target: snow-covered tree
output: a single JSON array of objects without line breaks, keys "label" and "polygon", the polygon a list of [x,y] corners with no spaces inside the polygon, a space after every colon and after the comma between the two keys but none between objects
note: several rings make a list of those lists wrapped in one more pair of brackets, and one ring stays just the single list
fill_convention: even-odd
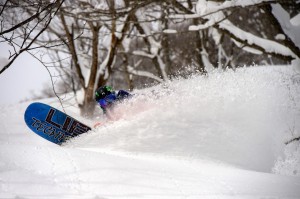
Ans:
[{"label": "snow-covered tree", "polygon": [[265,0],[246,1],[240,0],[228,1],[218,0],[188,0],[184,1],[172,0],[145,0],[141,1],[131,0],[65,0],[58,12],[47,27],[45,34],[34,40],[35,44],[45,47],[49,51],[49,55],[53,61],[50,65],[58,67],[63,77],[67,77],[69,84],[73,86],[73,90],[82,89],[85,97],[78,102],[84,113],[91,113],[94,108],[93,97],[95,88],[108,83],[126,86],[131,89],[145,83],[162,82],[167,81],[183,67],[190,66],[196,71],[205,73],[213,68],[236,67],[254,62],[262,63],[267,62],[287,63],[294,59],[299,59],[300,55],[298,38],[299,28],[292,18],[297,16],[297,11],[288,12],[284,9],[290,5],[294,5],[295,1]]},{"label": "snow-covered tree", "polygon": [[[226,46],[222,45],[222,40],[224,35],[230,38],[231,41],[239,48],[254,54],[264,54],[282,59],[282,60],[289,61],[300,58],[300,50],[295,41],[290,38],[290,34],[283,30],[287,23],[288,25],[290,20],[289,16],[285,16],[286,12],[282,9],[276,12],[282,6],[278,4],[284,1],[256,0],[258,1],[223,1],[219,2],[215,1],[198,0],[196,7],[196,12],[185,15],[178,15],[174,18],[198,18],[205,22],[197,26],[193,25],[189,27],[189,30],[194,31],[198,31],[209,30],[217,48],[218,46],[218,51],[219,61],[223,55],[228,60],[232,60],[232,54],[226,50]],[[266,29],[276,30],[275,34],[272,38],[266,34],[267,30],[261,30],[257,35],[257,31],[265,18],[259,19],[256,15],[263,13],[260,17],[264,16],[267,20],[263,26]],[[256,12],[251,12],[253,15],[249,17],[241,15],[238,15],[242,12],[236,12],[242,10],[250,10],[255,8]],[[241,22],[234,21],[231,19],[238,16]],[[292,1],[285,1],[283,2],[291,5]],[[295,27],[289,26],[289,30],[299,28]],[[242,28],[246,24],[248,25],[247,29]]]}]

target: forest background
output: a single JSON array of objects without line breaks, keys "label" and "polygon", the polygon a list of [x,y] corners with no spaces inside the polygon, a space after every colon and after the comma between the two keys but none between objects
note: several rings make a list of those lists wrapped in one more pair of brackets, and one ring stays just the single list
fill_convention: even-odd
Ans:
[{"label": "forest background", "polygon": [[[10,45],[12,49],[6,63],[0,70],[0,75],[5,75],[5,72],[21,54],[26,53],[30,54],[47,68],[52,80],[52,88],[45,88],[42,97],[56,96],[61,99],[62,94],[72,92],[84,116],[91,112],[95,109],[94,92],[97,87],[107,84],[113,85],[117,89],[126,89],[131,90],[161,83],[180,77],[186,78],[195,73],[207,75],[214,70],[224,70],[253,65],[267,65],[288,64],[299,61],[300,49],[299,20],[300,22],[300,0],[256,0],[248,1],[236,0],[232,1],[216,0],[113,0],[50,0],[30,1],[2,0],[0,4],[0,42]],[[77,98],[78,91],[84,92],[83,99]],[[50,71],[55,69],[55,75]]]}]

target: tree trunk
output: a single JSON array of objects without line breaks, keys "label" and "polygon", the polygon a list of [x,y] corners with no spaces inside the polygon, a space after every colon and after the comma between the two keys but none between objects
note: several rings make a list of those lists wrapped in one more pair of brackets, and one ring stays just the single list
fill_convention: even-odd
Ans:
[{"label": "tree trunk", "polygon": [[84,100],[82,105],[80,106],[81,110],[81,115],[92,117],[95,109],[94,93],[96,81],[96,77],[98,66],[98,51],[99,39],[99,35],[100,25],[98,24],[94,25],[91,21],[89,24],[93,34],[92,47],[92,63],[90,71],[90,75],[88,83],[84,90]]}]

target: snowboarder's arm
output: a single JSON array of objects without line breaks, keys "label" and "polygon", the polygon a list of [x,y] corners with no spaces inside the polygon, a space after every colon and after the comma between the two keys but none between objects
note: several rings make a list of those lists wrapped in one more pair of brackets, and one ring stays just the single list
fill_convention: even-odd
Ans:
[{"label": "snowboarder's arm", "polygon": [[132,96],[130,93],[124,90],[119,90],[117,95],[117,99],[120,100],[122,100]]}]

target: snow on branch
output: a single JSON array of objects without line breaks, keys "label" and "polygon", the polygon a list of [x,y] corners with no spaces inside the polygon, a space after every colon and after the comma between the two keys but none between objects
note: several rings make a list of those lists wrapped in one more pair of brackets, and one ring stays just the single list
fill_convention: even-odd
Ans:
[{"label": "snow on branch", "polygon": [[[243,47],[243,49],[249,52],[257,54],[262,53],[272,54],[272,55],[281,57],[285,59],[291,60],[292,59],[297,58],[297,55],[289,48],[277,42],[257,36],[249,32],[244,31],[236,26],[227,19],[223,12],[217,12],[213,14],[204,18],[208,20],[206,23],[198,25],[193,25],[189,27],[189,31],[197,31],[205,29],[212,27],[217,29],[222,32],[227,33],[238,47]],[[239,5],[241,6],[243,2],[237,1],[229,2],[221,4],[223,6],[215,6],[216,3],[212,3],[208,4],[201,8],[202,10],[197,9],[201,14],[205,14],[208,9],[209,11],[213,10],[217,10],[214,8],[219,7],[223,8],[235,5]],[[243,4],[245,6],[251,5],[249,1],[248,3]],[[260,4],[262,1],[255,1]],[[253,4],[256,2],[251,0]]]},{"label": "snow on branch", "polygon": [[[293,42],[299,49],[300,47],[300,25],[295,22],[296,20],[292,20],[287,12],[287,11],[284,10],[280,4],[275,4],[277,5],[272,5],[272,14],[274,15],[281,26],[284,32]],[[298,22],[299,24],[300,15],[299,15],[297,20]]]},{"label": "snow on branch", "polygon": [[134,55],[146,57],[152,59],[156,58],[155,57],[155,55],[147,53],[143,51],[139,50],[136,50],[131,53]]},{"label": "snow on branch", "polygon": [[253,0],[249,1],[243,0],[236,0],[226,1],[222,3],[215,2],[203,0],[198,0],[198,2],[196,8],[197,13],[193,14],[178,14],[170,15],[169,18],[172,19],[186,19],[203,18],[221,11],[224,11],[233,8],[241,7],[244,8],[244,7],[257,6],[265,4],[271,4],[278,3],[281,1],[279,0]]},{"label": "snow on branch", "polygon": [[128,66],[128,72],[134,75],[146,77],[153,79],[159,82],[159,83],[163,83],[164,81],[164,80],[158,77],[152,73],[147,71],[136,70],[136,69],[131,66]]},{"label": "snow on branch", "polygon": [[196,25],[190,25],[189,27],[189,31],[197,31],[206,29],[215,25],[216,24],[221,22],[226,19],[226,17],[223,12],[218,12],[213,14],[208,17],[207,16],[207,20],[204,24]]},{"label": "snow on branch", "polygon": [[225,20],[220,23],[214,26],[221,30],[222,30],[231,35],[232,39],[244,44],[249,47],[259,50],[268,54],[271,54],[279,56],[287,57],[291,59],[297,58],[297,56],[288,48],[281,44],[274,41],[262,38],[254,35],[239,28],[234,25],[228,20]]}]

